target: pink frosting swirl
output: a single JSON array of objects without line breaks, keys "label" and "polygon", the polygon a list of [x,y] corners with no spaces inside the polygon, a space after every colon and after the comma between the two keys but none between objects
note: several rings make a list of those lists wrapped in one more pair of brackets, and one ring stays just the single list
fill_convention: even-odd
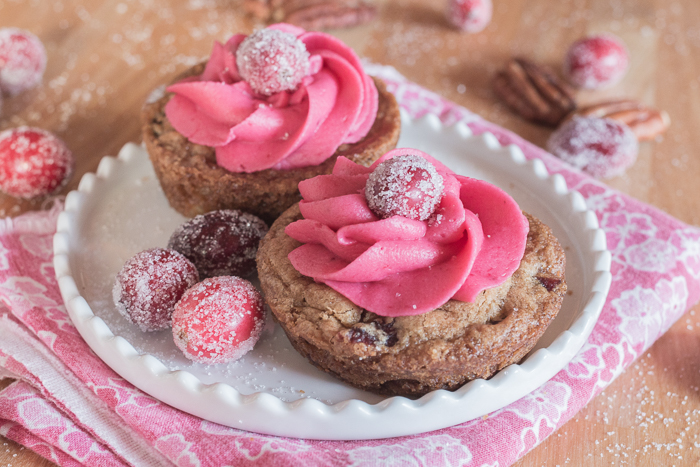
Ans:
[{"label": "pink frosting swirl", "polygon": [[278,24],[269,27],[293,34],[304,43],[310,56],[310,71],[296,90],[279,92],[270,96],[257,95],[240,76],[236,64],[236,49],[247,36],[234,34],[225,45],[215,43],[210,59],[202,75],[170,86],[166,90],[175,94],[165,107],[166,115],[175,129],[194,143],[214,147],[218,165],[232,172],[253,172],[271,168],[288,169],[319,164],[332,155],[341,144],[357,142],[367,134],[377,116],[378,94],[373,81],[364,71],[356,54],[339,40],[325,33],[311,32],[286,24]]},{"label": "pink frosting swirl", "polygon": [[[481,291],[502,284],[518,267],[524,253],[529,227],[527,220],[514,200],[499,188],[486,182],[458,175],[430,156],[414,149],[396,149],[389,152],[367,169],[342,157],[338,158],[332,173],[303,181],[299,185],[301,196],[300,209],[304,218],[288,225],[285,230],[288,235],[304,244],[288,254],[292,265],[302,274],[326,284],[360,306],[379,315],[392,317],[421,314],[436,309],[451,299],[472,302]],[[434,214],[425,222],[398,216],[380,219],[369,209],[364,194],[364,188],[370,173],[380,162],[405,153],[417,154],[429,160],[443,178],[445,188],[443,196]]]}]

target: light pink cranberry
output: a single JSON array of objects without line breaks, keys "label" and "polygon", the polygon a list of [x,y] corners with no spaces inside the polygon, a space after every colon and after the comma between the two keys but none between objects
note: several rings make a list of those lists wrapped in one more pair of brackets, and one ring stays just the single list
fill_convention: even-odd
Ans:
[{"label": "light pink cranberry", "polygon": [[597,178],[605,179],[621,175],[636,161],[638,150],[638,142],[633,132],[625,125],[615,120],[591,117],[576,117],[565,123],[551,135],[547,145],[550,152],[577,168]]},{"label": "light pink cranberry", "polygon": [[379,164],[370,175],[365,188],[365,196],[371,210],[379,217],[386,218],[393,216],[401,216],[416,220],[427,220],[434,211],[442,198],[444,187],[443,179],[437,172],[434,166],[424,158],[417,155],[409,154],[391,158]]},{"label": "light pink cranberry", "polygon": [[568,80],[577,87],[588,89],[598,89],[613,85],[620,81],[626,73],[629,62],[627,49],[620,39],[612,35],[599,35],[583,38],[573,43],[567,52],[564,63],[564,73]]},{"label": "light pink cranberry", "polygon": [[220,276],[204,280],[188,290],[176,306],[173,316],[173,335],[175,343],[190,360],[207,364],[216,364],[238,359],[251,350],[261,335],[265,322],[264,305],[261,295],[250,282],[235,276]]},{"label": "light pink cranberry", "polygon": [[476,33],[481,31],[487,26],[491,19],[493,9],[491,0],[449,0],[446,15],[449,22],[457,28],[469,33]]},{"label": "light pink cranberry", "polygon": [[10,95],[14,95],[37,86],[41,82],[46,65],[47,58],[45,49],[41,41],[35,35],[28,31],[16,28],[0,28],[0,90]]},{"label": "light pink cranberry", "polygon": [[18,127],[0,133],[0,190],[12,196],[22,198],[31,198],[51,194],[63,187],[72,173],[74,166],[74,158],[71,152],[61,140],[49,132],[38,128],[26,127]]},{"label": "light pink cranberry", "polygon": [[246,38],[239,46],[236,53],[236,63],[240,75],[251,87],[257,93],[268,96],[283,91],[290,91],[297,88],[309,71],[309,54],[304,43],[292,34],[280,30],[267,28],[257,31]]},{"label": "light pink cranberry", "polygon": [[139,326],[144,331],[155,331],[169,328],[175,306],[187,289],[191,287],[200,280],[195,266],[186,258],[176,251],[160,248],[153,248],[138,253],[126,262],[118,274],[113,289],[113,299],[118,310],[128,321]]}]

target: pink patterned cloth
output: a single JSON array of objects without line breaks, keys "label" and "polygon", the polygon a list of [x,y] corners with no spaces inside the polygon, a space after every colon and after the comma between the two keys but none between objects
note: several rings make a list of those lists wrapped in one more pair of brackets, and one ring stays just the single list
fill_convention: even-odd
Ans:
[{"label": "pink patterned cloth", "polygon": [[404,109],[415,118],[429,112],[440,115],[445,124],[465,120],[476,134],[490,130],[504,144],[513,143],[521,147],[528,158],[542,158],[550,171],[562,174],[570,187],[581,192],[597,214],[612,254],[612,287],[601,316],[587,343],[567,367],[534,392],[484,418],[425,434],[382,440],[348,442],[299,440],[260,435],[229,428],[183,413],[146,395],[118,376],[91,352],[72,325],[61,300],[52,265],[52,237],[60,204],[48,211],[31,213],[0,222],[0,319],[0,375],[19,379],[0,393],[0,434],[28,447],[60,465],[175,465],[186,466],[246,465],[331,465],[335,466],[402,465],[510,465],[569,420],[673,324],[700,296],[700,231],[571,169],[545,151],[404,79],[392,68],[368,65],[368,72],[384,78]]}]

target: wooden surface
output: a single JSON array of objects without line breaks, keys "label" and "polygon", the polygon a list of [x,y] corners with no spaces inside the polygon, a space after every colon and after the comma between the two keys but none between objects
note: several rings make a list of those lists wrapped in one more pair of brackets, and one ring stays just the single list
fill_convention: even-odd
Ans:
[{"label": "wooden surface", "polygon": [[[700,1],[688,0],[495,0],[494,19],[483,33],[468,36],[448,28],[442,16],[443,2],[434,0],[381,0],[379,20],[358,28],[331,32],[349,43],[360,54],[376,62],[392,65],[409,78],[542,146],[551,131],[520,120],[495,100],[489,86],[494,72],[510,55],[523,55],[559,69],[567,45],[584,34],[609,31],[623,38],[631,52],[631,68],[624,81],[610,90],[578,93],[582,103],[613,97],[633,97],[668,111],[673,121],[670,131],[658,141],[642,145],[638,162],[623,176],[608,183],[693,225],[700,225],[700,38]],[[26,124],[50,129],[63,138],[78,158],[77,172],[66,189],[75,189],[82,173],[95,170],[102,155],[115,154],[124,143],[139,140],[138,110],[151,90],[208,54],[213,40],[224,40],[233,32],[249,32],[256,25],[242,15],[238,0],[105,0],[100,2],[29,0],[0,0],[0,27],[26,27],[40,37],[48,50],[48,65],[42,87],[5,101],[0,129]],[[700,459],[700,327],[696,306],[647,352],[580,413],[516,464],[520,467],[546,465],[695,465]],[[1,437],[0,466],[48,465],[38,457]],[[40,207],[42,202],[22,202],[0,195],[0,215],[9,216]]]}]

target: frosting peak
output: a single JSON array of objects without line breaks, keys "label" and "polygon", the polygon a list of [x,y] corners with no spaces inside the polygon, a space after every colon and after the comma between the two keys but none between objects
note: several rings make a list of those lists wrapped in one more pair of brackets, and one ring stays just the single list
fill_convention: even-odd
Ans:
[{"label": "frosting peak", "polygon": [[[308,55],[307,72],[295,89],[283,90],[266,95],[257,93],[251,85],[258,89],[261,85],[251,78],[251,84],[241,78],[241,74],[248,76],[250,70],[239,70],[236,58],[237,51],[247,36],[234,34],[224,45],[215,42],[210,59],[202,75],[181,81],[167,88],[174,95],[165,107],[166,115],[175,129],[194,143],[215,147],[217,164],[233,172],[253,172],[271,168],[288,169],[319,164],[332,155],[341,144],[357,142],[366,135],[374,122],[378,105],[378,93],[373,81],[364,72],[358,58],[352,50],[334,37],[320,32],[311,32],[286,24],[277,24],[267,28],[294,37],[305,46]],[[294,49],[292,57],[284,63],[295,62],[298,50]],[[260,73],[253,73],[253,77],[260,78]],[[265,75],[267,81],[276,79]]]},{"label": "frosting peak", "polygon": [[[421,314],[438,308],[449,300],[473,301],[482,290],[503,284],[518,267],[524,252],[529,227],[526,219],[513,199],[500,189],[486,182],[457,175],[432,157],[414,149],[396,149],[386,154],[367,169],[344,158],[338,158],[333,173],[302,181],[299,185],[301,196],[300,209],[304,218],[287,226],[285,233],[304,244],[288,254],[292,265],[301,273],[326,284],[363,308],[383,316],[397,316]],[[396,215],[381,219],[370,209],[364,194],[368,178],[377,166],[394,157],[407,154],[421,156],[433,165],[443,181],[444,189],[438,205],[430,218],[422,220]]]}]

